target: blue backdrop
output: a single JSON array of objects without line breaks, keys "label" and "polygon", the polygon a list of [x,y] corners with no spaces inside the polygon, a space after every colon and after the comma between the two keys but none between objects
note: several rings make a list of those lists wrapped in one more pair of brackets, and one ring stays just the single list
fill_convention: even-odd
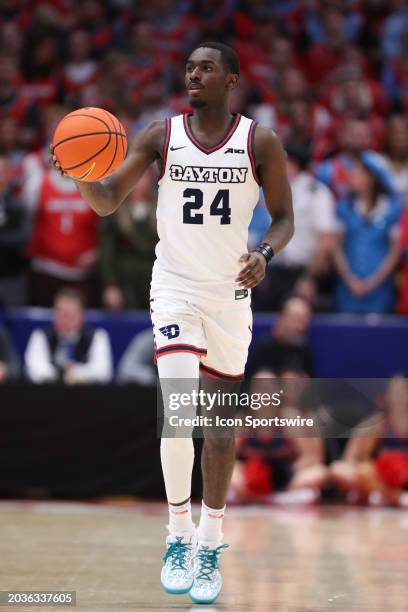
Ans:
[{"label": "blue backdrop", "polygon": [[[313,319],[310,341],[315,360],[316,370],[315,377],[342,377],[375,378],[388,377],[398,372],[408,375],[408,321],[406,317],[390,316],[316,315]],[[151,324],[149,315],[143,311],[116,314],[90,310],[87,314],[88,323],[93,326],[100,326],[106,329],[110,335],[115,363],[116,364],[134,335]],[[11,309],[0,314],[0,318],[10,330],[20,356],[23,356],[29,335],[35,327],[48,325],[51,317],[51,310],[38,308]],[[269,333],[276,315],[263,313],[254,315],[254,343],[264,334]]]}]

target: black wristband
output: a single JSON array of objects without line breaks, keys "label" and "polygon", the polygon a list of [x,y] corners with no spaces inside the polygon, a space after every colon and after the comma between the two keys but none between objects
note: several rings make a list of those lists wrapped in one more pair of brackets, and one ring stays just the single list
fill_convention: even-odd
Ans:
[{"label": "black wristband", "polygon": [[257,248],[254,250],[260,253],[265,257],[267,264],[268,264],[274,255],[274,251],[272,247],[267,243],[263,242],[264,243],[259,244]]}]

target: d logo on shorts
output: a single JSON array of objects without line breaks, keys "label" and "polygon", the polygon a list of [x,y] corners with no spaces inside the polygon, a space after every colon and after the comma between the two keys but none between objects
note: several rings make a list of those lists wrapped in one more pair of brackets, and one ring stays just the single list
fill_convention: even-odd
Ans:
[{"label": "d logo on shorts", "polygon": [[160,328],[159,329],[159,330],[163,335],[169,339],[173,339],[178,337],[180,334],[180,330],[179,325],[175,324],[171,324],[171,325],[164,326]]}]

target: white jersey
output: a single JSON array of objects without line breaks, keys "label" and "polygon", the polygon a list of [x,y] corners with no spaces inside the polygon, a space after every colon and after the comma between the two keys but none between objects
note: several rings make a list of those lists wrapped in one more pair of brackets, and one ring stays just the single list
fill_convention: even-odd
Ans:
[{"label": "white jersey", "polygon": [[259,195],[259,181],[257,177],[253,152],[255,122],[237,113],[228,133],[219,144],[209,149],[198,142],[191,131],[188,115],[180,115],[167,120],[167,129],[163,154],[163,168],[159,183],[159,192],[157,210],[157,223],[159,239],[153,271],[151,291],[152,296],[184,296],[196,301],[231,302],[249,297],[249,292],[238,287],[234,280],[243,266],[238,261],[241,255],[247,251],[248,229]]}]

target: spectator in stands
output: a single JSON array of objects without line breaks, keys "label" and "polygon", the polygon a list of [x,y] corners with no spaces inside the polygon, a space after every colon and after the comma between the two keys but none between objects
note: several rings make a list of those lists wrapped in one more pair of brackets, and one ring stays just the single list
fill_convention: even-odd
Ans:
[{"label": "spectator in stands", "polygon": [[157,236],[155,224],[155,194],[153,190],[154,175],[148,172],[139,182],[116,214],[105,218],[101,235],[100,254],[100,270],[103,295],[103,305],[111,310],[132,309],[147,309],[149,305],[149,292],[152,268],[155,257],[155,247],[157,240]]},{"label": "spectator in stands", "polygon": [[50,33],[39,38],[34,34],[33,40],[27,40],[26,57],[23,56],[23,66],[26,59],[25,72],[26,82],[24,86],[25,90],[31,98],[35,100],[41,108],[45,108],[49,104],[57,102],[58,94],[58,89],[61,77],[60,68],[61,61],[60,57],[58,39],[56,34]]},{"label": "spectator in stands", "polygon": [[86,84],[95,82],[99,75],[98,64],[91,56],[90,37],[89,33],[83,30],[75,30],[70,33],[68,44],[68,60],[64,67],[63,74],[63,86],[65,94],[71,95]]},{"label": "spectator in stands", "polygon": [[316,280],[328,274],[332,255],[335,246],[336,228],[335,202],[333,196],[328,187],[313,177],[308,170],[309,156],[307,149],[301,146],[293,144],[286,147],[288,158],[287,166],[292,192],[293,204],[296,232],[291,241],[283,251],[275,257],[267,272],[266,280],[254,292],[254,304],[258,309],[279,310],[284,302],[295,290],[296,284],[301,277],[306,276]]},{"label": "spectator in stands", "polygon": [[312,160],[317,161],[325,158],[333,152],[333,142],[334,144],[332,119],[330,115],[324,107],[317,105],[311,105],[305,100],[295,100],[288,105],[286,118],[287,126],[281,126],[280,131],[284,139],[285,147],[292,144],[301,145],[309,150]]},{"label": "spectator in stands", "polygon": [[269,374],[269,376],[287,376],[295,373],[298,377],[307,376],[312,376],[313,368],[313,360],[309,345],[309,334],[311,319],[311,309],[309,304],[303,299],[296,297],[291,297],[284,305],[275,324],[268,335],[256,343],[250,354],[247,371],[247,377]]},{"label": "spectator in stands", "polygon": [[35,142],[36,130],[39,124],[39,118],[38,109],[35,103],[25,90],[21,87],[22,78],[18,68],[18,59],[12,55],[3,51],[0,55],[0,118],[7,117],[11,117],[18,121],[20,141],[24,146],[29,147]]},{"label": "spectator in stands", "polygon": [[5,50],[17,56],[21,53],[22,46],[23,42],[23,34],[22,30],[19,26],[17,20],[13,20],[5,21],[2,18],[2,22],[0,28],[0,49]]},{"label": "spectator in stands", "polygon": [[132,26],[131,34],[129,38],[129,60],[127,68],[128,74],[128,81],[133,91],[140,93],[145,85],[152,82],[157,82],[160,80],[165,80],[168,72],[171,68],[171,64],[167,63],[165,56],[158,51],[155,44],[155,31],[151,23],[147,22],[138,22]]},{"label": "spectator in stands", "polygon": [[29,238],[30,225],[28,213],[22,200],[13,194],[11,188],[12,175],[10,165],[6,157],[0,155],[0,306],[22,306],[26,304],[27,296],[27,261],[22,253]]},{"label": "spectator in stands", "polygon": [[121,383],[136,383],[145,386],[155,386],[157,379],[157,369],[154,363],[154,340],[152,330],[149,328],[138,333],[129,344],[119,362],[117,370],[117,381]]},{"label": "spectator in stands", "polygon": [[[340,60],[342,52],[347,43],[352,37],[351,32],[348,30],[345,16],[342,11],[335,7],[327,8],[320,17],[320,6],[316,15],[315,13],[315,24],[318,25],[319,33],[314,37],[311,30],[312,38],[312,44],[308,50],[306,55],[305,70],[308,80],[317,85],[323,82],[327,75],[336,68]],[[309,18],[309,25],[311,21]]]},{"label": "spectator in stands", "polygon": [[350,64],[347,55],[345,61],[338,67],[324,92],[322,100],[332,114],[341,120],[347,117],[366,117],[369,122],[375,124],[375,114],[386,114],[389,110],[389,101],[385,93],[380,84],[376,81],[368,78],[364,75],[362,67],[355,64],[352,56]]},{"label": "spectator in stands", "polygon": [[406,27],[402,37],[402,53],[396,56],[382,62],[382,84],[383,86],[394,103],[394,107],[399,111],[407,112],[408,108],[408,62],[407,58],[408,52],[408,27]]},{"label": "spectator in stands", "polygon": [[[288,428],[258,427],[250,437],[237,437],[237,459],[235,463],[229,497],[232,502],[258,502],[279,504],[300,503],[309,503],[319,499],[320,491],[328,479],[328,470],[324,463],[324,448],[322,440],[317,437],[303,437],[300,430],[292,431]],[[286,381],[285,392],[289,391],[295,403],[278,409],[263,405],[256,413],[256,418],[269,418],[273,415],[282,418],[289,418],[297,415],[310,416],[302,406],[301,392],[297,394],[298,382],[294,379],[293,383]],[[266,373],[252,380],[250,393],[270,396],[280,388],[281,383],[270,378],[270,374]]]},{"label": "spectator in stands", "polygon": [[405,116],[399,115],[394,115],[387,122],[387,132],[386,146],[383,157],[385,167],[392,180],[403,207],[408,209],[408,122]]},{"label": "spectator in stands", "polygon": [[[25,187],[23,191],[23,196],[31,212],[33,229],[27,252],[31,258],[30,301],[32,305],[50,307],[57,291],[67,285],[80,289],[88,304],[91,300],[92,291],[91,278],[97,255],[98,217],[81,197],[73,181],[62,176],[49,165],[48,142],[46,147],[28,155],[24,162]],[[64,107],[53,106],[45,111],[45,132],[50,138],[57,123],[65,113]]]},{"label": "spectator in stands", "polygon": [[91,37],[91,47],[96,57],[102,57],[104,53],[112,46],[114,34],[113,31],[113,25],[108,18],[108,11],[111,3],[99,0],[87,0],[78,3],[76,14],[77,22],[80,28],[88,31]]},{"label": "spectator in stands", "polygon": [[92,329],[86,325],[84,320],[85,316],[83,298],[79,291],[68,287],[60,290],[55,296],[53,311],[53,321],[50,327],[46,329],[35,329],[29,339],[25,354],[25,363],[27,376],[33,383],[62,382],[69,384],[82,383],[109,383],[112,377],[112,359],[110,343],[107,332],[102,329]]},{"label": "spectator in stands", "polygon": [[339,128],[339,135],[340,152],[335,156],[323,162],[316,167],[315,172],[317,178],[331,188],[335,195],[337,200],[339,200],[348,194],[349,188],[350,172],[355,162],[365,150],[370,149],[372,137],[370,126],[367,121],[359,119],[351,118],[345,121],[343,125]]},{"label": "spectator in stands", "polygon": [[401,210],[399,200],[394,191],[389,177],[376,154],[367,152],[362,155],[360,162],[356,163],[351,173],[350,194],[339,205],[337,210],[339,222],[338,244],[335,250],[335,263],[339,278],[335,297],[337,310],[341,312],[364,313],[385,313],[393,311],[395,300],[392,274],[400,258],[399,230],[398,226]]},{"label": "spectator in stands", "polygon": [[2,384],[17,379],[20,373],[20,365],[15,351],[8,334],[3,326],[0,324],[0,384]]},{"label": "spectator in stands", "polygon": [[385,396],[385,410],[363,422],[356,428],[347,444],[340,460],[333,462],[330,466],[331,477],[339,489],[345,493],[350,501],[367,501],[372,505],[385,504],[397,505],[408,507],[408,427],[408,384],[407,379],[401,376],[395,376],[389,382]]},{"label": "spectator in stands", "polygon": [[22,187],[22,163],[25,153],[20,142],[19,126],[17,121],[12,117],[6,117],[0,120],[0,155],[6,157],[10,165],[11,171],[11,189],[19,195]]},{"label": "spectator in stands", "polygon": [[[400,113],[408,109],[408,0],[372,0],[341,2],[337,0],[253,0],[237,1],[197,0],[191,1],[161,0],[132,3],[128,0],[86,0],[76,3],[73,11],[70,1],[13,2],[9,0],[0,11],[0,154],[7,156],[13,168],[13,183],[33,213],[38,211],[38,185],[42,185],[48,161],[48,151],[42,148],[51,135],[48,122],[51,103],[65,103],[64,113],[81,106],[103,106],[128,124],[127,132],[130,137],[149,121],[188,111],[181,68],[190,47],[200,39],[220,38],[237,49],[241,64],[241,86],[234,94],[234,112],[240,112],[277,131],[285,144],[300,143],[309,147],[312,160],[317,164],[317,178],[330,186],[338,201],[347,196],[351,169],[361,153],[369,149],[382,151],[385,139],[384,120],[389,110]],[[386,155],[400,195],[406,200],[404,139],[401,119],[391,119]],[[95,248],[91,248],[73,264],[56,260],[65,268],[58,268],[58,287],[71,280],[86,292],[92,277],[92,261],[96,255]],[[33,262],[35,277],[49,254],[37,251],[38,241]],[[295,293],[314,293],[310,279],[301,277]],[[51,303],[53,290],[49,299],[35,298],[38,304]],[[36,237],[40,219],[36,216]],[[22,156],[30,152],[22,165]]]},{"label": "spectator in stands", "polygon": [[391,0],[391,12],[384,23],[382,33],[382,51],[387,58],[394,58],[402,55],[403,48],[403,38],[408,26],[408,5],[406,0]]}]

